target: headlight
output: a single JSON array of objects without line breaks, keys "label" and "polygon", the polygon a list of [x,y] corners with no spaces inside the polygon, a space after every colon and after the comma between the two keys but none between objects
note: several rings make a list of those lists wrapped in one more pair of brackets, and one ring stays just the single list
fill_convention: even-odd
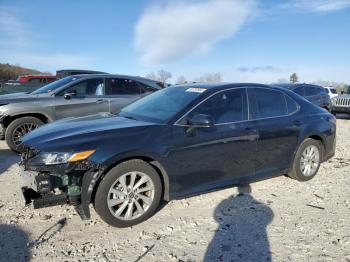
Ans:
[{"label": "headlight", "polygon": [[87,158],[92,155],[95,151],[96,150],[88,150],[90,151],[86,151],[74,153],[41,153],[32,159],[30,160],[31,164],[38,165],[53,165],[60,164],[71,163],[83,160]]}]

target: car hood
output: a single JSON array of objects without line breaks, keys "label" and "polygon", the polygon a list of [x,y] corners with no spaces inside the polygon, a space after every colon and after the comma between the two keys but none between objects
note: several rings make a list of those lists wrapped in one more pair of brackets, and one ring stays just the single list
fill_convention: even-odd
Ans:
[{"label": "car hood", "polygon": [[[25,93],[14,93],[10,94],[0,95],[0,104],[5,105],[5,104],[16,103],[24,102],[28,100],[32,100],[37,98],[40,96],[38,95],[29,94]],[[45,98],[47,96],[46,94]]]},{"label": "car hood", "polygon": [[35,130],[23,137],[22,141],[25,146],[49,152],[55,151],[59,152],[64,151],[72,151],[81,150],[84,148],[88,148],[102,146],[102,143],[110,143],[124,136],[138,135],[134,133],[141,133],[146,127],[157,125],[153,123],[138,121],[116,116],[108,113],[101,113],[99,114],[83,117],[63,119],[43,126]]}]

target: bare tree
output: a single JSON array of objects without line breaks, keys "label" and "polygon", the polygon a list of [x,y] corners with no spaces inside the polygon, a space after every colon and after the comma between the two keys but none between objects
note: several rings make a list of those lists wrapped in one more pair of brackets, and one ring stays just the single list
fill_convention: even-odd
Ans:
[{"label": "bare tree", "polygon": [[159,70],[158,73],[158,80],[164,84],[166,83],[166,81],[172,77],[172,74],[169,72],[165,70]]},{"label": "bare tree", "polygon": [[298,81],[298,77],[296,73],[293,73],[290,77],[290,82],[295,83],[299,82]]},{"label": "bare tree", "polygon": [[222,76],[220,72],[216,72],[218,73],[208,73],[204,74],[198,78],[195,79],[196,82],[221,82],[222,80]]},{"label": "bare tree", "polygon": [[146,76],[146,78],[147,78],[158,81],[158,78],[154,72],[150,72],[152,73],[148,73]]},{"label": "bare tree", "polygon": [[153,72],[148,73],[146,76],[146,78],[147,78],[158,81],[162,82],[163,84],[167,83],[165,82],[172,77],[172,74],[169,72],[165,70],[159,70],[157,74],[156,74]]},{"label": "bare tree", "polygon": [[185,77],[181,75],[182,76],[179,76],[176,82],[176,84],[183,84],[187,82]]}]

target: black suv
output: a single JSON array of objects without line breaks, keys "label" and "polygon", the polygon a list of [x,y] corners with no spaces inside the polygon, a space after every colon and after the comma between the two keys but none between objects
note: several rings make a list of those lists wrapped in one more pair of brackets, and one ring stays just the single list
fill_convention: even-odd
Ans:
[{"label": "black suv", "polygon": [[319,106],[329,111],[331,110],[331,101],[329,96],[324,88],[320,86],[308,84],[280,84],[277,86],[280,86],[288,89],[302,96],[314,104]]}]

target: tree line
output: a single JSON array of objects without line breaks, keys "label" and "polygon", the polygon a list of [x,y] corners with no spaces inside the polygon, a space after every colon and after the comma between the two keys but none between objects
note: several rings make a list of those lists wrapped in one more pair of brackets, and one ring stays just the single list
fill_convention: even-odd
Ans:
[{"label": "tree line", "polygon": [[46,73],[42,72],[38,70],[31,69],[22,67],[17,65],[11,65],[7,63],[5,64],[0,63],[0,80],[6,81],[9,80],[15,80],[21,75],[27,75],[32,74],[36,75],[39,74],[43,74],[47,75],[48,74],[50,75],[50,73]]}]

